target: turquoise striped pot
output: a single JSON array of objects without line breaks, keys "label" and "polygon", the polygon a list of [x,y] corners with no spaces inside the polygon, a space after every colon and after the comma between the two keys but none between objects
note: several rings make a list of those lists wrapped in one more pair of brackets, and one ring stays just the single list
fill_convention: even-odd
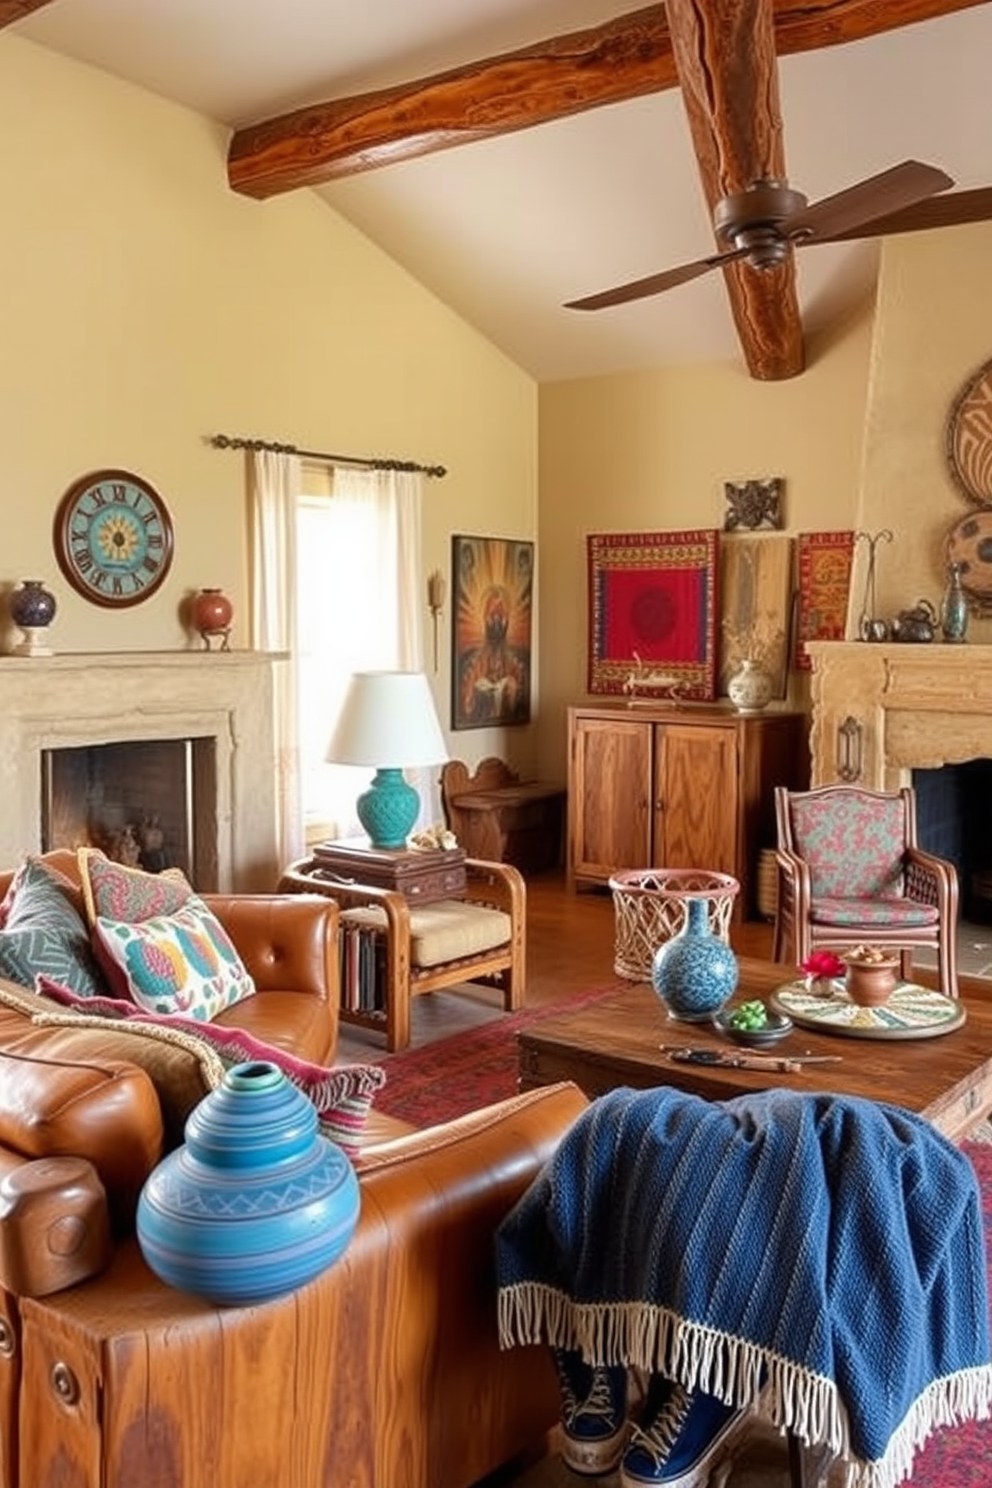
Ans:
[{"label": "turquoise striped pot", "polygon": [[686,920],[681,931],[657,949],[652,959],[651,980],[654,990],[666,1005],[671,1016],[684,1021],[705,1021],[726,1004],[736,989],[739,971],[736,956],[729,945],[711,931],[706,896],[687,896]]},{"label": "turquoise striped pot", "polygon": [[316,1108],[271,1061],[255,1061],[230,1068],[220,1087],[202,1099],[186,1121],[184,1145],[166,1157],[148,1178],[140,1194],[137,1211],[137,1238],[148,1267],[168,1284],[222,1304],[247,1305],[282,1295],[310,1281],[341,1257],[355,1230],[360,1210],[359,1187],[352,1165],[337,1146],[319,1133]]}]

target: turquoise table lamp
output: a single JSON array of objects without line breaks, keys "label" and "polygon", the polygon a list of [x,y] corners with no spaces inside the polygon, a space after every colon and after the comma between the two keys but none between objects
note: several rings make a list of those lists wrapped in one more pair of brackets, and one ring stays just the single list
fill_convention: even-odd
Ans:
[{"label": "turquoise table lamp", "polygon": [[374,849],[402,849],[416,822],[420,805],[418,793],[405,779],[402,770],[443,763],[449,756],[426,676],[420,672],[380,671],[353,674],[326,754],[331,763],[374,767],[372,786],[357,799],[357,816]]}]

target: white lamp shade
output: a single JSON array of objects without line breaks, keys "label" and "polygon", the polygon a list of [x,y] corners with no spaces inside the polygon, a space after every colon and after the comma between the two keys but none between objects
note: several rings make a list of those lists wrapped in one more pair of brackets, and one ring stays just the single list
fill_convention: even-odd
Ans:
[{"label": "white lamp shade", "polygon": [[349,684],[327,752],[328,762],[382,768],[420,767],[445,762],[449,757],[428,681],[423,673],[392,671],[354,673]]}]

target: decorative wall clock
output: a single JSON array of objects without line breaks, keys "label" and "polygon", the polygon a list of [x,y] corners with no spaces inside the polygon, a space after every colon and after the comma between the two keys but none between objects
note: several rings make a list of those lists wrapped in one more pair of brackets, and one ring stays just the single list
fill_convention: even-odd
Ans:
[{"label": "decorative wall clock", "polygon": [[56,555],[64,576],[79,593],[94,603],[109,607],[127,607],[144,601],[160,587],[170,569],[173,553],[173,523],[163,499],[142,477],[120,469],[103,469],[85,475],[72,484],[61,499],[55,515],[53,533]]}]

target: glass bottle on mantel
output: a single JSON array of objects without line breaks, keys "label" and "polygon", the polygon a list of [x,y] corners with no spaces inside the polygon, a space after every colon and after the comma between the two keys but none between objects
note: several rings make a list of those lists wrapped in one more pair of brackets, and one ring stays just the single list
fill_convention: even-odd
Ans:
[{"label": "glass bottle on mantel", "polygon": [[961,642],[965,640],[968,623],[968,606],[961,580],[961,563],[952,561],[948,567],[948,580],[941,604],[941,626],[944,642]]}]

